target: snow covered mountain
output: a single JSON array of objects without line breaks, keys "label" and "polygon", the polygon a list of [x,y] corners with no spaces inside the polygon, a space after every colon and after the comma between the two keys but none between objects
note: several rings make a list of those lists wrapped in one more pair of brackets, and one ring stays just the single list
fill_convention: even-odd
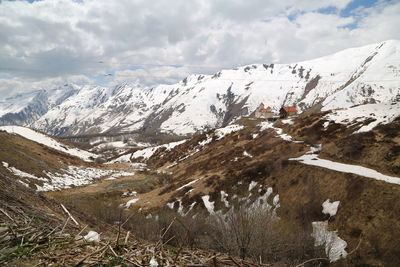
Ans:
[{"label": "snow covered mountain", "polygon": [[350,107],[354,105],[373,103],[384,103],[393,101],[400,92],[400,41],[390,40],[381,43],[355,48],[347,49],[326,57],[290,64],[257,64],[221,71],[213,75],[192,75],[174,85],[160,85],[151,89],[145,89],[137,85],[122,84],[113,88],[108,88],[89,86],[43,91],[16,96],[0,102],[0,124],[6,125],[11,124],[27,125],[54,135],[79,135],[83,134],[140,132],[151,133],[159,132],[184,135],[226,125],[238,117],[251,114],[261,102],[275,110],[279,109],[282,105],[296,105],[300,111],[316,111]]},{"label": "snow covered mountain", "polygon": [[62,87],[50,90],[42,90],[30,92],[23,94],[19,94],[0,100],[0,125],[29,125],[53,108],[55,108],[67,99],[72,97],[79,92],[79,88],[73,85],[67,85],[67,84]]}]

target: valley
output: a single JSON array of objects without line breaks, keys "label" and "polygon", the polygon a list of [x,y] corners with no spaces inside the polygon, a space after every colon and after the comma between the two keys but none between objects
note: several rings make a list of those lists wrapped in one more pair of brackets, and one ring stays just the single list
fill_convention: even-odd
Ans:
[{"label": "valley", "polygon": [[64,87],[19,94],[0,102],[0,216],[0,262],[8,266],[30,266],[31,261],[40,267],[56,263],[60,257],[67,266],[393,266],[399,266],[400,214],[400,133],[399,41],[391,40],[381,43],[345,50],[329,56],[293,64],[257,64],[221,71],[213,75],[191,75],[177,84],[147,88],[125,83],[113,87],[64,85]]},{"label": "valley", "polygon": [[[274,239],[264,246],[269,249],[275,246],[288,246],[287,240],[305,245],[310,242],[321,245],[329,262],[337,264],[378,264],[393,263],[397,258],[397,252],[393,245],[400,237],[388,229],[398,228],[400,206],[395,200],[400,188],[399,126],[398,113],[400,109],[395,102],[388,106],[394,112],[392,118],[387,110],[384,117],[361,119],[357,112],[358,106],[346,110],[347,116],[339,116],[341,111],[305,114],[273,122],[253,117],[242,118],[227,126],[165,145],[141,149],[115,157],[104,163],[95,163],[98,155],[92,154],[89,161],[86,152],[71,147],[66,143],[62,145],[50,137],[27,139],[23,138],[24,128],[1,128],[3,141],[13,147],[13,155],[3,154],[10,150],[2,146],[2,160],[1,173],[7,177],[14,177],[22,186],[45,192],[46,196],[65,204],[68,208],[113,224],[122,213],[132,217],[132,221],[144,225],[150,225],[146,229],[127,223],[127,228],[141,238],[156,241],[156,237],[148,231],[161,222],[168,224],[176,218],[181,218],[184,226],[175,226],[179,228],[190,227],[189,234],[195,240],[184,241],[184,231],[175,229],[173,233],[177,239],[172,245],[184,244],[205,249],[210,248],[209,241],[199,241],[203,235],[195,229],[208,229],[209,225],[202,221],[208,218],[223,218],[239,207],[257,207],[280,220],[278,228],[284,227],[285,239]],[[274,261],[285,264],[297,259],[295,255],[313,255],[306,246],[307,253],[296,246],[297,252],[290,256],[277,249]],[[235,248],[210,246],[214,249],[235,254]],[[58,181],[75,176],[79,183]],[[335,204],[336,208],[325,211],[327,203]],[[263,255],[263,261],[271,261],[271,256]],[[376,105],[371,103],[368,110],[373,110]],[[244,257],[251,257],[252,251]],[[360,106],[366,109],[368,105]]]}]

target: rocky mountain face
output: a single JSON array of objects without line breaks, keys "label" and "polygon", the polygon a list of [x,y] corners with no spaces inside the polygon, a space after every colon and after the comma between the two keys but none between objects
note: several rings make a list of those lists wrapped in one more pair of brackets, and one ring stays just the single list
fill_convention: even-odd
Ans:
[{"label": "rocky mountain face", "polygon": [[107,88],[96,86],[84,86],[80,88],[72,86],[20,95],[0,101],[0,124],[5,125],[15,124],[29,126],[54,135],[63,136],[95,134],[109,134],[134,132],[184,135],[191,134],[226,125],[239,117],[251,114],[261,102],[277,111],[283,105],[296,105],[299,111],[322,111],[370,103],[384,103],[393,101],[400,92],[400,41],[391,40],[381,43],[344,50],[335,54],[313,60],[289,64],[256,64],[228,70],[222,70],[213,75],[192,75],[174,85],[162,85],[149,89],[142,88],[138,85],[122,84],[113,88]]},{"label": "rocky mountain face", "polygon": [[56,107],[79,92],[79,88],[72,85],[66,85],[62,87],[50,90],[41,90],[17,95],[0,100],[0,125],[29,125],[33,123],[42,116],[46,114],[50,110]]}]

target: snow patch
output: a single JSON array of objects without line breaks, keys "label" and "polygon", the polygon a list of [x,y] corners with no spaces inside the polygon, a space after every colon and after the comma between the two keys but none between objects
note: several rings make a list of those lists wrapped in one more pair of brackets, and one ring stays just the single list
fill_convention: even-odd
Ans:
[{"label": "snow patch", "polygon": [[325,250],[326,254],[330,260],[330,262],[334,262],[346,257],[348,253],[344,250],[347,246],[347,242],[342,239],[338,236],[337,231],[328,231],[328,221],[320,221],[318,222],[312,222],[313,233],[312,234],[315,240],[315,246],[325,246]]},{"label": "snow patch", "polygon": [[248,191],[250,191],[257,186],[258,183],[254,181],[251,181],[251,183],[249,185]]},{"label": "snow patch", "polygon": [[290,118],[290,119],[281,120],[282,123],[286,124],[293,125],[294,123],[293,119]]},{"label": "snow patch", "polygon": [[212,142],[212,136],[207,136],[209,135],[205,136],[208,137],[204,140],[199,142],[198,144],[203,147],[208,144]]},{"label": "snow patch", "polygon": [[328,199],[322,204],[323,208],[323,211],[321,211],[325,214],[329,214],[332,218],[332,216],[336,215],[340,201],[330,202],[330,199]]},{"label": "snow patch", "polygon": [[139,201],[139,198],[135,198],[130,200],[125,204],[125,207],[128,208],[132,205]]},{"label": "snow patch", "polygon": [[229,208],[230,204],[229,206],[229,203],[227,199],[228,195],[226,192],[222,191],[220,192],[221,194],[221,202],[223,202],[225,206],[225,207]]},{"label": "snow patch", "polygon": [[93,242],[97,243],[100,242],[100,236],[97,232],[93,231],[89,231],[87,235],[84,236],[85,241],[89,242]]},{"label": "snow patch", "polygon": [[158,264],[157,260],[153,257],[152,257],[149,263],[150,267],[158,267],[159,264]]},{"label": "snow patch", "polygon": [[[393,121],[400,116],[400,103],[381,103],[377,104],[367,104],[348,108],[335,111],[325,116],[324,119],[332,121],[336,123],[345,124],[349,126],[360,123],[360,124],[366,121],[371,121],[366,125],[364,125],[358,129],[355,133],[367,132],[370,131],[377,126],[381,124],[387,124]],[[325,129],[329,123],[325,125],[326,121],[324,125]]]},{"label": "snow patch", "polygon": [[260,127],[260,131],[264,131],[268,129],[272,129],[275,130],[276,134],[281,138],[286,141],[291,142],[293,142],[292,137],[290,135],[286,134],[284,134],[281,128],[274,127],[272,122],[261,122],[258,126]]},{"label": "snow patch", "polygon": [[173,142],[158,146],[146,148],[135,152],[131,155],[131,158],[134,159],[142,157],[145,159],[149,159],[158,149],[162,148],[166,148],[166,151],[170,151],[171,150],[175,147],[186,142],[188,140],[181,140],[183,141]]},{"label": "snow patch", "polygon": [[187,187],[197,182],[199,179],[196,179],[182,186],[175,190],[178,191],[179,191],[186,187]]},{"label": "snow patch", "polygon": [[229,125],[223,128],[220,128],[215,130],[215,135],[217,138],[218,141],[227,135],[228,135],[234,132],[244,129],[244,126],[235,124],[231,124],[233,125]]},{"label": "snow patch", "polygon": [[205,206],[207,210],[210,214],[214,214],[214,202],[209,201],[210,197],[209,195],[204,195],[206,196],[202,196],[202,199]]},{"label": "snow patch", "polygon": [[297,158],[291,158],[288,160],[295,160],[307,165],[309,165],[321,167],[339,172],[350,173],[365,177],[371,178],[376,180],[383,181],[394,184],[400,185],[400,177],[385,175],[376,171],[372,169],[357,165],[353,165],[335,162],[330,160],[320,159],[317,155],[313,154],[306,154]]},{"label": "snow patch", "polygon": [[244,151],[243,154],[243,156],[251,158],[253,158],[253,156],[246,151]]},{"label": "snow patch", "polygon": [[24,172],[14,167],[10,167],[8,163],[4,162],[2,162],[3,166],[13,174],[22,178],[35,179],[35,180],[44,181],[48,181],[48,179],[40,177],[38,177],[34,175]]},{"label": "snow patch", "polygon": [[81,186],[85,185],[90,184],[95,180],[112,174],[116,171],[112,170],[105,170],[93,168],[81,167],[73,166],[69,166],[68,169],[61,170],[58,172],[52,173],[44,171],[44,174],[50,178],[41,186],[37,185],[37,191],[52,191],[62,189],[70,188],[76,186]]}]

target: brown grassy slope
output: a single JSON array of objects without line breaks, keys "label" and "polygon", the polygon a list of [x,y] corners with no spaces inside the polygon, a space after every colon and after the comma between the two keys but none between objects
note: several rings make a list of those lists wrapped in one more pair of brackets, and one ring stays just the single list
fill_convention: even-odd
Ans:
[{"label": "brown grassy slope", "polygon": [[[340,237],[348,242],[347,252],[353,250],[361,240],[360,248],[338,265],[355,265],[359,264],[395,266],[400,264],[400,255],[398,250],[400,237],[400,202],[398,198],[400,186],[378,181],[368,178],[306,165],[287,159],[304,154],[309,148],[304,145],[283,141],[272,130],[267,130],[254,139],[252,137],[258,127],[250,127],[232,134],[221,140],[212,142],[199,152],[170,168],[165,168],[178,158],[182,158],[194,151],[198,142],[206,139],[208,134],[200,135],[169,152],[160,152],[150,159],[150,164],[173,172],[172,183],[158,191],[159,197],[171,201],[181,198],[186,207],[195,201],[202,207],[201,195],[211,194],[210,200],[215,202],[216,209],[223,209],[224,205],[219,198],[222,189],[230,195],[248,196],[248,185],[253,180],[266,187],[273,187],[274,194],[279,193],[281,206],[279,216],[284,219],[294,221],[306,227],[311,227],[311,222],[328,219],[322,212],[322,203],[326,200],[341,201],[338,214],[329,220],[332,230],[337,229]],[[293,126],[279,124],[298,140],[303,140],[311,144],[323,143],[322,157],[348,163],[363,165],[390,175],[399,176],[397,171],[399,159],[398,152],[398,138],[399,120],[385,126],[377,127],[373,132],[356,135],[349,135],[351,130],[342,125],[332,124],[324,131],[320,114],[300,118]],[[175,190],[187,182],[201,177],[199,182],[179,192]],[[245,150],[254,158],[242,156]],[[364,148],[360,151],[354,148],[358,144]],[[151,199],[157,198],[157,194],[152,194]],[[190,193],[185,194],[190,189],[195,189]]]},{"label": "brown grassy slope", "polygon": [[32,188],[36,188],[34,184],[42,185],[42,182],[34,179],[24,179],[18,176],[14,176],[5,168],[1,162],[6,162],[12,167],[14,167],[20,170],[39,177],[46,177],[43,171],[50,172],[56,172],[71,165],[76,166],[90,166],[95,164],[93,163],[88,163],[78,158],[58,151],[24,138],[18,135],[13,135],[0,131],[0,172],[5,175],[11,176],[21,180],[29,184]]},{"label": "brown grassy slope", "polygon": [[[127,240],[127,232],[122,229],[119,242],[115,241],[119,235],[118,227],[109,225],[69,207],[69,210],[79,222],[80,226],[74,225],[57,202],[18,183],[13,179],[0,174],[0,266],[7,266],[149,266],[150,258],[155,258],[159,264],[164,266],[168,263],[174,266],[187,266],[191,265],[202,266],[234,266],[238,263],[247,266],[259,266],[252,263],[246,262],[210,251],[191,250],[184,248],[177,253],[177,249],[165,245],[150,243],[137,239],[131,235]],[[79,234],[85,235],[91,228],[101,233],[101,243],[86,243]]]},{"label": "brown grassy slope", "polygon": [[312,114],[314,115],[302,116],[300,120],[296,120],[295,125],[285,128],[289,133],[300,140],[305,140],[313,144],[323,143],[322,151],[320,155],[321,157],[341,162],[360,165],[374,169],[388,175],[400,176],[400,118],[389,124],[385,125],[380,125],[369,132],[353,134],[356,128],[331,122],[325,130],[323,126],[324,121],[319,114]]}]

